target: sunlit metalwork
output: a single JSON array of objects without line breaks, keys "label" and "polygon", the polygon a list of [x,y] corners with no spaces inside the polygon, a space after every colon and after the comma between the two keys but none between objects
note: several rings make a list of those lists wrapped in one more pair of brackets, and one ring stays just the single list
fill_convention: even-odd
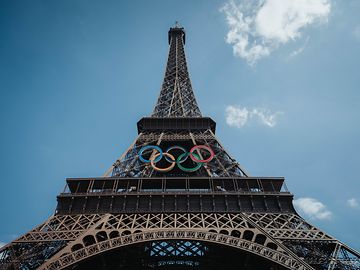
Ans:
[{"label": "sunlit metalwork", "polygon": [[164,80],[157,103],[151,116],[143,118],[137,123],[138,135],[134,142],[102,177],[67,179],[64,191],[59,194],[57,208],[55,214],[39,226],[0,249],[0,269],[39,269],[43,270],[74,269],[100,269],[105,270],[128,269],[257,269],[281,270],[285,269],[304,270],[360,270],[360,254],[307,222],[296,213],[292,204],[293,195],[287,190],[283,177],[252,177],[228,154],[215,135],[216,124],[212,119],[202,116],[196,102],[187,69],[184,48],[186,31],[177,25],[169,31],[169,55]]}]

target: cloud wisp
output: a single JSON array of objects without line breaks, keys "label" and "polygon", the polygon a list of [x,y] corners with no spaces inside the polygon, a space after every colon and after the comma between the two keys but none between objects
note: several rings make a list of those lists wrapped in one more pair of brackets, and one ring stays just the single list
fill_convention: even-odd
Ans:
[{"label": "cloud wisp", "polygon": [[302,46],[298,48],[290,53],[287,59],[290,60],[290,59],[295,57],[300,54],[304,51],[310,39],[309,35],[305,40],[305,41]]},{"label": "cloud wisp", "polygon": [[277,124],[278,116],[283,113],[278,111],[279,112],[272,113],[270,110],[262,108],[256,108],[248,109],[247,107],[243,107],[230,105],[227,106],[225,111],[226,117],[226,122],[229,126],[233,127],[240,128],[244,127],[249,121],[256,120],[261,124],[268,127],[273,127]]},{"label": "cloud wisp", "polygon": [[225,15],[229,30],[226,36],[226,42],[232,45],[234,55],[241,58],[245,59],[250,65],[254,65],[260,59],[269,55],[280,46],[301,37],[303,29],[311,25],[318,25],[327,22],[331,8],[330,0],[234,0],[230,0],[220,9]]},{"label": "cloud wisp", "polygon": [[347,200],[347,203],[349,207],[354,208],[359,208],[359,206],[360,206],[358,201],[356,200],[358,199],[352,198],[351,198]]},{"label": "cloud wisp", "polygon": [[294,205],[296,209],[300,212],[313,219],[324,220],[328,220],[332,218],[332,212],[328,210],[326,206],[321,202],[313,198],[308,198],[304,197],[306,198],[300,198],[293,201]]}]

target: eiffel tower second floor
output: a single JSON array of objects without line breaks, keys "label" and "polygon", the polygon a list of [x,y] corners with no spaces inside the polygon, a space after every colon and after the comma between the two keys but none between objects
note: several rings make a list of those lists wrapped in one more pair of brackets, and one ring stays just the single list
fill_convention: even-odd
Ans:
[{"label": "eiffel tower second floor", "polygon": [[184,48],[185,40],[185,32],[183,28],[177,26],[169,29],[169,52],[164,79],[158,100],[150,117],[144,117],[137,122],[138,135],[130,146],[101,178],[68,179],[65,191],[58,196],[58,203],[57,212],[63,214],[96,213],[102,212],[107,213],[170,212],[254,212],[294,212],[292,204],[292,195],[286,188],[283,177],[251,177],[241,166],[226,150],[215,135],[216,129],[216,123],[210,117],[203,117],[197,104],[188,72]]}]

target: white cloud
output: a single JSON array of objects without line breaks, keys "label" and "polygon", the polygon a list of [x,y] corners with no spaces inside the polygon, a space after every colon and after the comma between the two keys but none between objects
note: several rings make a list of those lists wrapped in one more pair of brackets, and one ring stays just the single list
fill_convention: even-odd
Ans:
[{"label": "white cloud", "polygon": [[332,215],[332,214],[323,203],[315,199],[311,198],[300,198],[293,201],[294,205],[296,209],[303,213],[311,218],[316,219],[322,220],[331,219]]},{"label": "white cloud", "polygon": [[359,207],[359,203],[355,198],[351,198],[347,200],[347,202],[349,206],[349,207],[353,208],[357,208]]},{"label": "white cloud", "polygon": [[277,123],[277,119],[280,114],[282,114],[282,112],[271,113],[269,110],[260,108],[261,109],[253,109],[251,113],[252,116],[257,116],[261,123],[269,127],[274,127]]},{"label": "white cloud", "polygon": [[247,123],[249,116],[249,110],[248,112],[247,108],[240,108],[229,105],[226,109],[226,123],[230,126],[237,127],[239,128],[243,126]]},{"label": "white cloud", "polygon": [[278,112],[272,113],[267,109],[261,108],[257,108],[249,109],[245,107],[242,108],[238,106],[229,105],[226,109],[226,123],[230,126],[240,128],[244,126],[251,120],[256,119],[259,123],[269,127],[274,127],[277,123],[277,118],[283,112]]},{"label": "white cloud", "polygon": [[0,242],[0,248],[6,245],[6,243],[2,242]]},{"label": "white cloud", "polygon": [[221,10],[225,15],[229,30],[226,37],[226,42],[232,45],[234,55],[245,59],[250,65],[254,65],[261,58],[267,56],[273,51],[281,45],[297,39],[301,37],[301,33],[305,27],[322,23],[327,22],[331,7],[330,0],[228,0]]}]

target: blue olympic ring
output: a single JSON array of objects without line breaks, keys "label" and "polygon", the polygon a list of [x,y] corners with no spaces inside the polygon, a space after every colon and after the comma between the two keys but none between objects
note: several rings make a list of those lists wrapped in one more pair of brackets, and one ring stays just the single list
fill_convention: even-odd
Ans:
[{"label": "blue olympic ring", "polygon": [[144,159],[142,156],[142,155],[145,150],[152,149],[156,150],[161,154],[156,158],[155,158],[154,162],[156,162],[160,161],[163,155],[163,152],[161,148],[157,146],[152,145],[149,145],[142,147],[139,152],[138,155],[139,155],[139,159],[143,162],[145,163],[149,163],[152,161],[150,160]]}]

